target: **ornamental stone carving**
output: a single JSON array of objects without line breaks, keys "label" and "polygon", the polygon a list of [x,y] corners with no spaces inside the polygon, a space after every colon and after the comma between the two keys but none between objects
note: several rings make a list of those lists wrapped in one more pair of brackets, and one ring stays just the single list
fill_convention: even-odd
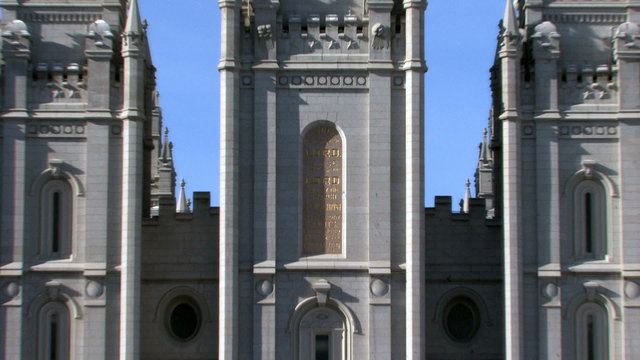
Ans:
[{"label": "ornamental stone carving", "polygon": [[542,291],[542,294],[546,299],[551,300],[557,297],[559,293],[559,289],[557,285],[554,283],[547,283],[549,284],[545,285]]},{"label": "ornamental stone carving", "polygon": [[270,40],[272,37],[272,28],[270,24],[264,24],[266,25],[261,25],[257,26],[257,31],[258,37],[264,40]]},{"label": "ornamental stone carving", "polygon": [[93,298],[97,298],[101,296],[104,292],[104,287],[100,282],[92,280],[88,280],[85,289],[85,293],[88,297]]},{"label": "ornamental stone carving", "polygon": [[23,21],[15,19],[17,20],[13,20],[6,25],[5,31],[2,32],[2,36],[10,47],[4,50],[10,50],[12,49],[17,51],[22,50],[28,50],[30,46],[30,41],[31,35],[26,25]]},{"label": "ornamental stone carving", "polygon": [[20,292],[20,287],[16,282],[12,281],[5,284],[4,289],[4,293],[7,297],[11,298],[15,298]]},{"label": "ornamental stone carving", "polygon": [[272,294],[273,290],[274,290],[274,286],[273,282],[269,279],[262,279],[257,282],[256,287],[256,292],[260,295],[265,297],[271,294]]},{"label": "ornamental stone carving", "polygon": [[638,24],[631,22],[625,22],[618,27],[616,31],[615,37],[615,41],[621,43],[622,47],[629,49],[635,48],[639,48],[638,41],[640,38],[640,27]]},{"label": "ornamental stone carving", "polygon": [[634,281],[630,280],[626,280],[624,290],[627,298],[632,300],[637,298],[640,297],[640,285]]},{"label": "ornamental stone carving", "polygon": [[90,25],[89,30],[86,36],[90,39],[93,39],[96,47],[101,48],[111,48],[114,35],[111,31],[110,26],[105,20],[99,19]]},{"label": "ornamental stone carving", "polygon": [[384,281],[380,279],[376,278],[371,281],[370,286],[370,290],[372,294],[376,297],[382,297],[388,294],[389,290],[389,288],[388,284]]},{"label": "ornamental stone carving", "polygon": [[388,28],[382,24],[377,23],[372,26],[372,31],[371,29],[373,39],[372,44],[372,48],[378,50],[390,47],[389,46],[388,35]]},{"label": "ornamental stone carving", "polygon": [[534,52],[540,55],[542,54],[546,54],[550,55],[559,53],[560,48],[560,44],[559,40],[561,36],[557,31],[556,27],[553,23],[546,21],[535,27],[534,34],[531,36],[534,41]]}]

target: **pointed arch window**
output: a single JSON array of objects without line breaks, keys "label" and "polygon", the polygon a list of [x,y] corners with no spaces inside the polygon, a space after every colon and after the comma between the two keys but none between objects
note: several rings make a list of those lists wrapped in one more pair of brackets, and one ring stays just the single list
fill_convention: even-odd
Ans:
[{"label": "pointed arch window", "polygon": [[600,305],[595,303],[587,303],[578,308],[576,314],[575,322],[576,338],[576,351],[577,359],[594,360],[604,360],[609,359],[609,339],[608,318],[606,310]]},{"label": "pointed arch window", "polygon": [[59,302],[52,302],[43,306],[39,312],[38,321],[37,345],[38,347],[38,360],[66,360],[70,359],[70,327],[69,312],[65,305]]},{"label": "pointed arch window", "polygon": [[605,259],[608,252],[607,225],[607,211],[606,193],[604,188],[601,183],[591,180],[585,180],[577,184],[574,191],[573,217],[574,229],[574,252],[576,259],[586,259],[601,260]]},{"label": "pointed arch window", "polygon": [[66,181],[57,179],[46,182],[42,188],[40,196],[40,232],[39,253],[43,258],[51,260],[67,258],[71,256],[72,250],[72,215],[73,211],[72,200],[73,200],[71,187]]}]

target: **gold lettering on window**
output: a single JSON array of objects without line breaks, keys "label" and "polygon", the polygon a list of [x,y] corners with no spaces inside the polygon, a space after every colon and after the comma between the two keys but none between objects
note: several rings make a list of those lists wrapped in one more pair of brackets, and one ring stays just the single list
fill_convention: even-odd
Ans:
[{"label": "gold lettering on window", "polygon": [[342,253],[342,215],[343,211],[342,194],[343,173],[342,168],[342,140],[336,129],[331,126],[323,125],[311,129],[305,136],[303,142],[303,249],[304,255],[337,254]]}]

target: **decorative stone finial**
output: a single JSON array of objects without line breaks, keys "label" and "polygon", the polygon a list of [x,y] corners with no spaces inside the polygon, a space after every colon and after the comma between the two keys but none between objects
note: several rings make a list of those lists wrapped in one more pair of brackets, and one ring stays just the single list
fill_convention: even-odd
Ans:
[{"label": "decorative stone finial", "polygon": [[471,194],[470,187],[471,183],[469,179],[467,179],[465,183],[466,186],[464,199],[463,202],[463,212],[465,213],[469,213]]},{"label": "decorative stone finial", "polygon": [[168,127],[165,127],[164,134],[164,138],[162,146],[160,155],[160,159],[162,162],[166,162],[169,160],[170,156],[170,152],[169,145],[170,143],[168,139],[169,130]]},{"label": "decorative stone finial", "polygon": [[186,183],[184,179],[182,179],[180,185],[181,187],[178,200],[176,207],[176,212],[179,213],[188,213],[189,211],[189,205],[187,199],[186,200],[185,187]]}]

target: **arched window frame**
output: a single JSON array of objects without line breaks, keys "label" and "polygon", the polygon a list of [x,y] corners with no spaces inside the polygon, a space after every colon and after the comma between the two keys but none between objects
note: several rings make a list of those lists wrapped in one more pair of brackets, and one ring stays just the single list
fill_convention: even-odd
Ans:
[{"label": "arched window frame", "polygon": [[[316,120],[304,127],[300,134],[299,143],[299,151],[300,155],[299,164],[300,191],[299,196],[299,217],[298,221],[299,227],[299,257],[313,257],[318,256],[331,259],[344,258],[347,253],[347,230],[346,226],[347,220],[347,204],[346,193],[348,173],[347,162],[347,148],[346,137],[343,129],[333,122],[326,120]],[[340,226],[342,237],[341,246],[342,250],[340,254],[336,253],[312,254],[305,253],[304,248],[304,187],[305,176],[304,172],[305,162],[304,156],[305,140],[310,131],[323,126],[330,127],[334,129],[340,137],[341,143],[341,167],[342,171],[341,188],[341,192],[340,196],[342,209],[341,222]]]},{"label": "arched window frame", "polygon": [[[76,243],[75,222],[75,211],[78,207],[79,198],[84,197],[85,191],[81,181],[73,174],[67,170],[68,166],[64,161],[57,159],[50,159],[48,167],[37,176],[31,184],[29,194],[31,207],[33,208],[33,215],[37,222],[34,232],[34,240],[29,252],[34,255],[38,261],[69,259],[74,253],[73,247]],[[50,193],[57,189],[63,192],[66,210],[63,218],[65,231],[64,237],[69,242],[63,245],[62,251],[50,251],[48,244],[51,240],[47,223],[50,222],[51,207],[47,204],[51,202]]]},{"label": "arched window frame", "polygon": [[[299,302],[290,318],[287,333],[292,335],[293,360],[305,360],[304,355],[306,352],[301,347],[308,343],[301,340],[301,336],[305,336],[305,331],[301,331],[301,326],[304,319],[320,309],[331,311],[341,318],[343,322],[343,327],[341,343],[342,355],[342,360],[353,360],[353,333],[361,333],[359,325],[348,307],[339,300],[331,298],[327,298],[323,306],[317,297],[311,297]],[[326,329],[318,329],[318,334],[331,332]],[[334,341],[337,341],[337,334],[333,334]]]},{"label": "arched window frame", "polygon": [[51,179],[44,184],[41,189],[39,199],[39,240],[38,253],[41,258],[47,260],[54,260],[67,259],[71,257],[73,252],[74,235],[73,228],[73,205],[74,199],[71,185],[65,179]]},{"label": "arched window frame", "polygon": [[573,223],[574,255],[576,259],[605,260],[609,253],[608,226],[607,222],[609,209],[605,188],[599,182],[592,180],[583,180],[575,187],[573,195]]},{"label": "arched window frame", "polygon": [[599,283],[594,281],[583,282],[584,292],[579,292],[563,307],[562,312],[564,327],[567,331],[563,336],[563,350],[565,354],[570,354],[569,358],[577,360],[587,359],[586,327],[589,314],[597,320],[605,319],[596,323],[600,332],[599,341],[605,341],[605,343],[598,343],[600,357],[595,357],[594,360],[619,358],[620,340],[615,334],[619,334],[623,323],[623,307],[606,294],[610,291]]},{"label": "arched window frame", "polygon": [[[583,160],[581,169],[574,173],[564,184],[563,197],[567,222],[566,231],[571,243],[567,242],[566,251],[572,261],[582,262],[589,261],[612,261],[613,242],[612,219],[614,199],[618,197],[618,188],[611,178],[599,170],[604,168],[593,160]],[[586,251],[585,242],[585,196],[587,192],[591,192],[592,210],[598,210],[592,212],[592,249],[590,253]]]},{"label": "arched window frame", "polygon": [[607,310],[599,304],[592,302],[587,302],[580,306],[575,313],[574,325],[575,337],[575,349],[576,359],[599,360],[606,360],[611,358],[609,346],[610,340],[610,322]]},{"label": "arched window frame", "polygon": [[70,343],[71,339],[71,327],[69,309],[61,302],[57,301],[53,301],[47,303],[41,307],[38,313],[37,324],[37,360],[67,360],[71,359]]}]

